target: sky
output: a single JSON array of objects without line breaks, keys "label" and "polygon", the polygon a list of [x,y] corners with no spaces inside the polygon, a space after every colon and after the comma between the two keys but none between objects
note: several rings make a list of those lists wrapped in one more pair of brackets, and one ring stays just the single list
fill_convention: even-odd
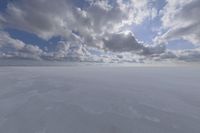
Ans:
[{"label": "sky", "polygon": [[135,63],[158,62],[200,62],[200,17],[198,17],[200,10],[200,0],[55,0],[0,0],[0,59],[24,60],[57,61],[70,61],[93,62],[115,62],[119,63],[126,62]]}]

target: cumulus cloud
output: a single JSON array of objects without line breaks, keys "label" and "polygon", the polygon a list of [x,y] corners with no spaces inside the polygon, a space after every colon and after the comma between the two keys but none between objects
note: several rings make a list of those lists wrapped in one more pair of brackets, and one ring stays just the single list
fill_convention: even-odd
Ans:
[{"label": "cumulus cloud", "polygon": [[50,58],[55,59],[60,60],[58,59],[64,60],[83,61],[90,56],[90,54],[88,50],[85,46],[80,44],[80,43],[71,44],[64,41],[59,41],[57,45],[52,57]]},{"label": "cumulus cloud", "polygon": [[17,39],[10,37],[10,35],[4,32],[0,31],[0,58],[26,58],[35,59],[39,59],[41,55],[44,52],[37,46],[35,46],[31,44],[26,44],[23,42]]},{"label": "cumulus cloud", "polygon": [[[23,42],[17,39],[12,38],[8,33],[1,31],[0,34],[0,58],[3,59],[21,59],[44,60],[55,60],[72,61],[76,61],[99,62],[105,62],[110,63],[117,62],[115,63],[124,62],[136,62],[141,63],[145,61],[144,55],[148,55],[150,57],[157,53],[155,52],[157,51],[152,51],[155,49],[159,49],[155,47],[145,47],[141,44],[136,41],[131,33],[127,34],[115,34],[108,39],[110,39],[106,44],[109,49],[108,51],[104,51],[103,49],[93,48],[95,47],[89,47],[83,43],[81,39],[76,39],[73,41],[59,41],[56,45],[56,46],[55,50],[51,51],[46,51],[41,49],[37,46],[32,44],[26,44]],[[75,36],[70,38],[73,40],[72,38],[77,38],[77,36],[73,35]],[[114,43],[118,43],[119,44],[114,45]],[[115,39],[119,39],[119,40],[115,40]],[[121,42],[117,42],[120,40]]]},{"label": "cumulus cloud", "polygon": [[159,55],[165,52],[166,48],[165,45],[158,45],[144,46],[144,44],[143,43],[136,40],[134,36],[131,32],[124,32],[126,33],[121,32],[123,33],[112,34],[107,36],[104,40],[105,48],[108,50],[115,52],[130,52],[134,54],[138,54],[142,56],[150,56]]},{"label": "cumulus cloud", "polygon": [[[14,49],[20,53],[32,53],[34,56],[37,49],[39,52],[40,58],[52,60],[69,60],[67,59],[76,60],[94,60],[109,59],[114,60],[123,59],[116,56],[114,52],[129,52],[146,53],[150,54],[152,50],[145,47],[137,41],[132,33],[125,34],[123,31],[129,29],[132,24],[140,24],[147,18],[152,16],[152,7],[150,6],[153,0],[149,1],[145,0],[138,1],[134,0],[118,0],[114,1],[110,0],[101,1],[93,0],[81,0],[83,1],[75,0],[36,0],[32,1],[28,0],[20,0],[9,2],[5,11],[0,14],[0,23],[3,28],[12,28],[35,34],[40,38],[47,40],[59,36],[63,38],[56,45],[55,51],[48,52],[48,48],[46,52],[42,51],[39,47],[25,44],[21,41],[16,39],[12,39],[8,34],[9,40],[16,41],[12,45],[22,45],[23,49]],[[90,51],[92,46],[98,48],[98,52],[101,49],[111,51],[108,55],[106,51],[102,52],[104,55],[99,56],[97,51],[91,55]],[[6,45],[6,41],[1,43]]]},{"label": "cumulus cloud", "polygon": [[71,35],[75,33],[82,38],[86,45],[101,47],[103,47],[103,38],[108,34],[115,33],[119,32],[123,30],[128,26],[134,24],[139,24],[143,22],[145,18],[151,15],[149,7],[149,1],[145,0],[138,1],[132,0],[126,0],[128,1],[120,0],[113,1],[105,0],[107,1],[85,0],[80,1],[74,0],[36,0],[32,1],[28,0],[20,0],[18,1],[14,1],[9,3],[5,12],[0,14],[0,22],[6,27],[10,27],[19,29],[28,32],[33,33],[42,38],[47,40],[55,36],[61,36],[67,39],[70,39]]},{"label": "cumulus cloud", "polygon": [[116,52],[133,51],[137,51],[142,50],[144,46],[137,41],[131,32],[130,33],[124,34],[125,33],[120,33],[112,34],[108,36],[104,39],[105,48],[107,48],[109,50]]},{"label": "cumulus cloud", "polygon": [[[198,36],[199,36],[200,22],[199,18],[195,16],[196,12],[200,10],[198,0],[183,0],[179,1],[175,0],[167,0],[167,3],[162,12],[162,27],[166,32],[155,38],[156,45],[145,45],[136,39],[133,33],[124,31],[130,30],[133,25],[142,24],[147,18],[154,19],[157,15],[157,9],[155,9],[153,5],[155,0],[91,0],[27,0],[9,1],[6,10],[0,13],[0,27],[2,30],[0,33],[0,58],[25,58],[51,60],[68,60],[89,61],[112,62],[121,62],[125,61],[130,62],[142,62],[149,59],[157,60],[158,59],[173,59],[182,60],[186,52],[182,50],[182,54],[167,51],[165,45],[159,45],[168,41],[180,38],[190,41],[198,45],[200,41]],[[9,34],[2,31],[6,28],[12,28],[34,34],[40,38],[48,41],[54,37],[58,37],[62,38],[55,44],[55,49],[52,51],[47,48],[46,50],[41,49],[37,44],[26,44],[20,40],[12,38]],[[199,54],[192,55],[188,50],[186,55],[195,58]]]},{"label": "cumulus cloud", "polygon": [[157,61],[168,60],[183,61],[190,62],[194,61],[199,62],[200,56],[200,49],[187,50],[171,51],[165,49],[164,45],[146,46],[146,47],[134,40],[134,36],[130,33],[126,34],[115,34],[110,37],[105,43],[110,50],[106,51],[97,48],[89,47],[80,42],[81,40],[77,41],[77,40],[69,42],[63,41],[59,41],[54,51],[48,52],[50,51],[45,51],[41,49],[37,46],[32,44],[27,44],[17,39],[12,38],[8,33],[1,31],[0,34],[0,59],[21,59],[44,60],[56,60],[75,61],[98,62],[116,63],[131,62],[143,63],[147,61]]},{"label": "cumulus cloud", "polygon": [[163,34],[155,38],[155,42],[158,43],[166,43],[172,40],[183,39],[187,40],[191,42],[195,45],[200,46],[200,37],[199,39],[200,33],[200,17],[198,17],[198,13],[200,12],[200,1],[198,0],[165,0],[168,2],[167,3],[162,12],[162,26],[163,30],[167,30]]}]

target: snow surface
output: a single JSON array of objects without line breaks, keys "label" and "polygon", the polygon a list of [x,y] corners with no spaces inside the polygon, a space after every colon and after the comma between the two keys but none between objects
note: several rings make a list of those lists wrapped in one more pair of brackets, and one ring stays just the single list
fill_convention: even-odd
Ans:
[{"label": "snow surface", "polygon": [[0,67],[0,133],[200,133],[200,68],[196,67],[113,67],[81,66],[71,67]]}]

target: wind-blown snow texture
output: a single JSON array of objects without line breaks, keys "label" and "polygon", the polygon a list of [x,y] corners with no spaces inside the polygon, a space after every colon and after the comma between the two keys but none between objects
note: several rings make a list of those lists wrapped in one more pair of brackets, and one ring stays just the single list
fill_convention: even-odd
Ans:
[{"label": "wind-blown snow texture", "polygon": [[81,67],[78,66],[74,67],[0,67],[0,133],[200,133],[200,69],[196,67],[128,67],[93,67],[95,66]]}]

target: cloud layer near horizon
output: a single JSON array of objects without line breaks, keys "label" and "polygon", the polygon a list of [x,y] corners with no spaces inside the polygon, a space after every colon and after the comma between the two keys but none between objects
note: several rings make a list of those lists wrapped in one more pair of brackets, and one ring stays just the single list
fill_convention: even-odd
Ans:
[{"label": "cloud layer near horizon", "polygon": [[[200,3],[196,0],[191,0],[187,2],[183,0],[181,2],[168,0],[166,6],[163,8],[162,21],[163,28],[168,29],[160,35],[155,38],[156,45],[145,45],[136,39],[134,35],[130,30],[132,25],[142,24],[147,18],[152,18],[156,17],[156,8],[151,5],[156,1],[154,0],[143,0],[139,1],[135,0],[115,0],[117,1],[109,0],[104,1],[98,0],[36,0],[32,1],[28,0],[21,0],[17,1],[9,1],[7,7],[4,12],[0,13],[0,26],[2,30],[0,33],[0,57],[3,58],[41,59],[48,60],[66,60],[116,62],[121,62],[125,61],[132,62],[142,62],[146,60],[158,60],[175,59],[189,61],[197,61],[200,54],[199,49],[179,51],[168,51],[163,43],[180,38],[188,40],[198,45],[200,41],[198,37],[199,33],[198,29],[200,23],[198,17],[194,16],[199,9],[197,5]],[[35,44],[26,44],[22,41],[12,37],[2,29],[5,28],[12,28],[37,35],[38,37],[47,41],[54,37],[61,37],[61,40],[56,43],[54,51],[49,51],[49,49],[43,49]],[[190,9],[189,14],[195,14],[188,20],[186,20],[187,16],[186,11]],[[183,26],[179,26],[182,21],[186,22]],[[173,17],[178,19],[172,21]]]}]

